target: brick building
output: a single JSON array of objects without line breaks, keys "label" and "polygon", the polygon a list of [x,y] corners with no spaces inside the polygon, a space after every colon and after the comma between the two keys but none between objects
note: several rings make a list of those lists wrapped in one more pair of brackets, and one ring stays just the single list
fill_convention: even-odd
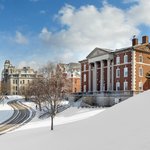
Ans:
[{"label": "brick building", "polygon": [[80,92],[81,87],[80,84],[81,86],[80,78],[80,74],[81,70],[80,63],[74,63],[64,64],[60,63],[59,65],[58,63],[58,67],[66,74],[68,79],[70,79],[71,85],[71,92],[74,93]]},{"label": "brick building", "polygon": [[132,46],[125,48],[113,50],[108,49],[96,48],[87,56],[85,60],[80,61],[81,65],[81,92],[100,92],[109,91],[107,92],[114,91],[129,91],[137,92],[145,90],[150,89],[150,82],[147,78],[146,75],[150,70],[150,44],[148,38],[148,36],[143,36],[142,39],[142,43],[138,43],[138,39],[133,37],[132,42]]}]

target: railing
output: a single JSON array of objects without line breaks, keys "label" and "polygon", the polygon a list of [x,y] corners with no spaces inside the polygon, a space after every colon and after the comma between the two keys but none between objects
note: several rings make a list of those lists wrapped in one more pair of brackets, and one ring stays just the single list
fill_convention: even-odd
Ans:
[{"label": "railing", "polygon": [[130,96],[134,96],[132,95],[138,94],[144,91],[99,91],[97,92],[84,92],[72,93],[72,95],[77,96],[93,96],[108,97],[115,97],[126,96],[124,97],[128,96],[126,97]]}]

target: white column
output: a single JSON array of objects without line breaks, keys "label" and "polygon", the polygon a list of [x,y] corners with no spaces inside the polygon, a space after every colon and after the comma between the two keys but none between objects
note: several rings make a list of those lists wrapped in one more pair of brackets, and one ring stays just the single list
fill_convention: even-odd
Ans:
[{"label": "white column", "polygon": [[114,60],[112,60],[112,92],[114,89]]},{"label": "white column", "polygon": [[103,66],[104,68],[103,60],[101,60],[101,70],[99,71],[101,71],[100,75],[101,73],[100,84],[100,91],[103,91],[103,87],[104,75]]},{"label": "white column", "polygon": [[110,59],[108,59],[107,62],[107,91],[111,90],[110,89]]},{"label": "white column", "polygon": [[95,61],[94,63],[93,76],[93,92],[96,92],[97,90],[97,63]]},{"label": "white column", "polygon": [[89,75],[88,84],[89,88],[88,92],[91,92],[91,64],[89,64]]}]

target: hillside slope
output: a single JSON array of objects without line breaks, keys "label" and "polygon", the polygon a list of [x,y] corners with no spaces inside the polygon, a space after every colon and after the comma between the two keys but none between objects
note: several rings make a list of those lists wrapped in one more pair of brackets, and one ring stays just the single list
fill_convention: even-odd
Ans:
[{"label": "hillside slope", "polygon": [[0,148],[7,150],[25,150],[29,149],[34,150],[32,149],[39,150],[43,149],[45,150],[49,149],[56,150],[150,150],[150,116],[149,118],[150,112],[150,90],[143,93],[135,96],[97,115],[88,119],[68,124],[57,126],[54,129],[54,131],[50,131],[50,128],[41,128],[16,132],[4,135],[0,137]]}]

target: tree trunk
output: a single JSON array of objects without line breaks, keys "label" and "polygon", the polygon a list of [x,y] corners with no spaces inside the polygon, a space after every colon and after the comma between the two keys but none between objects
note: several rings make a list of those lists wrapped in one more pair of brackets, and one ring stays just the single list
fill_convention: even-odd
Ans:
[{"label": "tree trunk", "polygon": [[39,110],[41,111],[42,110],[41,106],[41,102],[39,100],[38,104],[39,102]]},{"label": "tree trunk", "polygon": [[51,130],[53,130],[53,115],[51,115]]}]

